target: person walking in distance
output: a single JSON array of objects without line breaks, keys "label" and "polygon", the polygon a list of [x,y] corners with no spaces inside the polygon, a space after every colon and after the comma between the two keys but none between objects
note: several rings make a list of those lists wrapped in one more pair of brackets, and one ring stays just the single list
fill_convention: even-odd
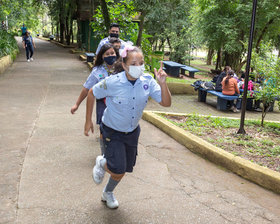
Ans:
[{"label": "person walking in distance", "polygon": [[126,46],[121,54],[123,71],[115,75],[108,77],[97,84],[89,91],[87,101],[87,108],[85,128],[85,133],[87,136],[89,131],[93,132],[94,128],[89,111],[94,101],[94,97],[98,98],[106,98],[106,102],[107,108],[105,109],[100,127],[102,131],[103,139],[105,146],[105,156],[97,156],[95,165],[93,169],[93,179],[96,184],[100,184],[104,178],[105,172],[109,173],[110,177],[103,191],[101,199],[106,203],[107,207],[112,208],[117,208],[119,204],[113,193],[114,190],[124,176],[126,172],[132,172],[136,162],[138,140],[140,133],[140,128],[139,123],[144,109],[150,97],[156,101],[161,105],[167,107],[171,106],[171,95],[166,83],[166,74],[162,68],[162,62],[160,69],[154,71],[157,81],[150,74],[144,74],[144,57],[142,52],[138,47]]},{"label": "person walking in distance", "polygon": [[29,31],[26,31],[25,36],[23,36],[23,41],[22,39],[23,47],[26,50],[26,54],[27,62],[33,61],[33,58],[34,48],[36,48],[34,41]]}]

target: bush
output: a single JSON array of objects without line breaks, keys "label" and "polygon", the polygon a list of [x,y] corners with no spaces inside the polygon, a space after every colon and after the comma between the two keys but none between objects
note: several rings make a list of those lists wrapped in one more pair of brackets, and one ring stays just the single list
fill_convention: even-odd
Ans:
[{"label": "bush", "polygon": [[6,56],[7,55],[11,55],[13,59],[18,50],[18,46],[16,41],[13,35],[4,30],[0,30],[0,57]]}]

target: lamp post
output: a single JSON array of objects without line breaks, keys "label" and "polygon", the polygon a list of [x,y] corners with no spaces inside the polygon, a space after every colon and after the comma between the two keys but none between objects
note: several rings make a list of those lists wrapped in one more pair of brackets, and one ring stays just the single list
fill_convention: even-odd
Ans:
[{"label": "lamp post", "polygon": [[250,68],[252,51],[252,47],[254,34],[255,24],[256,11],[257,7],[257,0],[253,0],[253,5],[251,21],[250,35],[249,39],[248,50],[247,60],[246,67],[245,79],[243,96],[242,101],[242,107],[241,114],[240,125],[239,129],[237,133],[240,134],[246,134],[246,132],[244,128],[245,114],[246,110],[247,98],[247,93],[249,77]]}]

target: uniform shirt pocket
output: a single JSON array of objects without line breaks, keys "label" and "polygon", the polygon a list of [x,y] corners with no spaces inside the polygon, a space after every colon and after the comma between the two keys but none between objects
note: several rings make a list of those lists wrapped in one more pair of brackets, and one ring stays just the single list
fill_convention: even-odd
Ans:
[{"label": "uniform shirt pocket", "polygon": [[129,99],[125,97],[121,97],[117,96],[115,97],[114,97],[112,101],[113,101],[115,106],[117,110],[122,111],[126,111],[128,106],[129,100]]}]

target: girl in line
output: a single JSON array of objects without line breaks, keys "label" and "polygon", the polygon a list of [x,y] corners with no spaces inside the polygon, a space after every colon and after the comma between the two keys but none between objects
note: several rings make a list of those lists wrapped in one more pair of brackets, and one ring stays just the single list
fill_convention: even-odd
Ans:
[{"label": "girl in line", "polygon": [[[89,89],[90,89],[96,84],[107,77],[114,73],[113,66],[113,65],[117,58],[117,54],[115,49],[114,49],[112,44],[107,44],[103,45],[98,54],[92,71],[91,73],[84,84],[81,92],[75,104],[76,105],[73,105],[71,109],[71,113],[73,114],[78,110],[79,106],[81,103],[86,97],[88,93]],[[101,123],[101,119],[105,108],[106,108],[105,101],[104,99],[97,99],[96,102],[96,123],[99,124]],[[101,135],[100,137],[100,141],[101,153],[104,154],[104,147]],[[92,104],[92,110],[93,108],[94,104],[93,106]]]},{"label": "girl in line", "polygon": [[96,164],[93,169],[93,178],[96,184],[100,184],[104,177],[106,170],[110,175],[109,180],[103,191],[101,199],[106,203],[107,207],[112,208],[116,208],[120,205],[114,196],[113,191],[126,172],[132,172],[136,161],[138,140],[140,133],[139,120],[140,120],[144,109],[150,96],[161,105],[167,107],[171,106],[171,95],[166,83],[166,74],[161,67],[158,71],[155,68],[155,74],[157,81],[150,74],[144,74],[144,59],[142,51],[136,47],[128,46],[121,52],[122,62],[122,66],[124,71],[113,76],[108,77],[97,84],[89,91],[87,101],[87,110],[85,128],[85,133],[87,136],[90,129],[93,133],[93,124],[91,120],[90,109],[94,101],[94,96],[98,99],[106,97],[106,102],[107,108],[105,109],[100,127],[102,131],[104,144],[106,149],[104,156],[97,156],[96,160]]}]

